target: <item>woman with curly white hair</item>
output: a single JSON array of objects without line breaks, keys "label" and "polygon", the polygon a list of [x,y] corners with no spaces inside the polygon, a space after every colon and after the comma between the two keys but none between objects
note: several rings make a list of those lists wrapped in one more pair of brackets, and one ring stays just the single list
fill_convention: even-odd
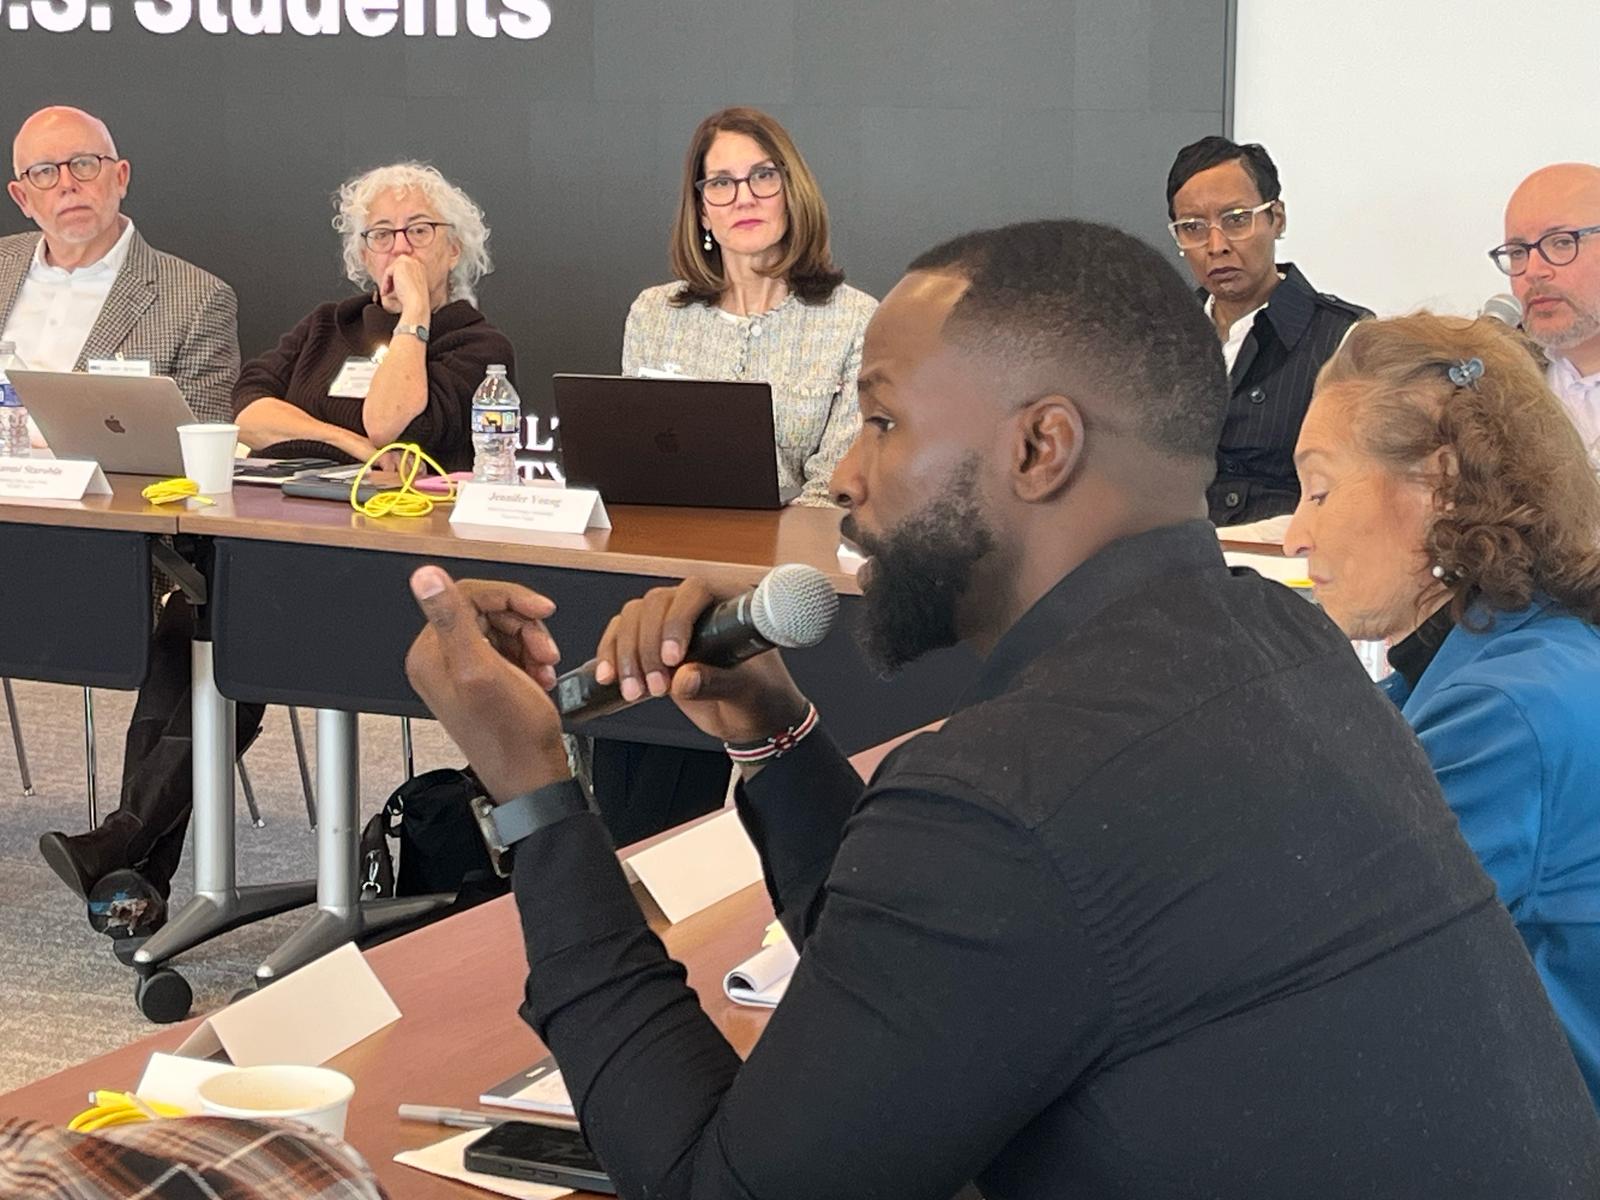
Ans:
[{"label": "woman with curly white hair", "polygon": [[[485,248],[488,233],[479,207],[431,166],[408,162],[378,168],[350,180],[339,190],[335,228],[343,235],[346,272],[364,293],[319,306],[282,338],[276,348],[245,365],[232,394],[242,441],[256,451],[272,457],[314,456],[364,462],[390,441],[416,442],[449,471],[471,466],[470,399],[491,364],[513,365],[511,344],[473,306],[473,286],[491,268]],[[191,807],[189,649],[195,616],[180,593],[164,604],[151,644],[150,672],[140,691],[128,732],[120,805],[85,834],[45,833],[39,844],[45,859],[67,886],[88,901],[90,924],[113,935],[150,933],[164,922],[171,878],[178,864]],[[263,706],[240,702],[236,714],[236,748],[242,754],[259,730]]]},{"label": "woman with curly white hair", "polygon": [[404,162],[373,169],[348,181],[339,189],[334,227],[342,235],[345,272],[364,294],[318,306],[268,352],[244,365],[232,396],[243,443],[268,457],[318,456],[363,461],[392,441],[416,442],[449,471],[471,467],[470,400],[490,364],[513,366],[511,344],[475,307],[474,286],[491,268],[486,246],[488,231],[478,205],[430,165]]}]

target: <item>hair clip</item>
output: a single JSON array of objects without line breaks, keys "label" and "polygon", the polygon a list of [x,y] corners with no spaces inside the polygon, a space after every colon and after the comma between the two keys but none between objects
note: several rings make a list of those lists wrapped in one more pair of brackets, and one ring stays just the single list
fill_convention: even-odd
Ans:
[{"label": "hair clip", "polygon": [[1450,381],[1458,387],[1466,388],[1471,387],[1483,376],[1485,368],[1481,358],[1473,357],[1469,359],[1464,359],[1449,367],[1447,372]]}]

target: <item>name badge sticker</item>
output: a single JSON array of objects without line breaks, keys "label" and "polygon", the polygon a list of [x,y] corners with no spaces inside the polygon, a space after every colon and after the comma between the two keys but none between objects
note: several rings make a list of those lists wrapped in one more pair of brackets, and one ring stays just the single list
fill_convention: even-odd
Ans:
[{"label": "name badge sticker", "polygon": [[138,359],[112,358],[114,359],[91,359],[86,362],[87,374],[99,376],[130,377],[150,377],[154,373],[150,360]]},{"label": "name badge sticker", "polygon": [[352,356],[347,358],[328,390],[328,396],[335,398],[366,399],[378,364],[374,358]]}]

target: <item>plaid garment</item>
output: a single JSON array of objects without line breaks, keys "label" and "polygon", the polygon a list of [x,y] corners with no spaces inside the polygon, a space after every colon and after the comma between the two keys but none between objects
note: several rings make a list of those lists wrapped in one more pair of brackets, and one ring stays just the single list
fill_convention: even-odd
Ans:
[{"label": "plaid garment", "polygon": [[0,1198],[38,1200],[386,1200],[386,1194],[360,1156],[350,1146],[303,1127],[211,1117],[197,1117],[119,1126],[97,1134],[75,1134],[61,1127],[15,1118],[0,1123]]},{"label": "plaid garment", "polygon": [[[122,266],[93,327],[88,332],[74,370],[85,370],[89,359],[121,357],[148,360],[154,374],[170,376],[200,421],[232,421],[231,392],[241,366],[237,330],[237,299],[232,289],[218,278],[178,257],[153,249],[135,229]],[[0,237],[0,330],[4,326],[25,280],[40,234],[33,232]]]}]

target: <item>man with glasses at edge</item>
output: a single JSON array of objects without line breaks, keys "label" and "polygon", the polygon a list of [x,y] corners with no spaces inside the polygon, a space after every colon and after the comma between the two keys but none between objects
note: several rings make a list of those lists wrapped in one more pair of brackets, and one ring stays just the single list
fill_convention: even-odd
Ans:
[{"label": "man with glasses at edge", "polygon": [[1292,512],[1301,496],[1292,454],[1318,371],[1337,348],[1351,325],[1371,312],[1335,296],[1317,292],[1293,263],[1277,263],[1273,245],[1287,227],[1277,168],[1261,144],[1240,145],[1220,136],[1209,136],[1180,149],[1169,172],[1166,189],[1170,231],[1205,301],[1206,311],[1222,343],[1231,396],[1217,450],[1217,474],[1207,492],[1209,516],[1216,525],[1237,525]]},{"label": "man with glasses at edge", "polygon": [[231,420],[231,393],[240,365],[235,292],[223,281],[183,260],[151,248],[119,209],[128,189],[131,167],[119,156],[107,126],[93,115],[71,107],[47,107],[27,118],[12,146],[14,177],[6,187],[17,206],[41,231],[0,237],[0,340],[11,342],[30,369],[54,371],[84,370],[90,360],[116,358],[147,362],[152,373],[172,377],[199,419],[217,421]]},{"label": "man with glasses at edge", "polygon": [[1523,331],[1546,352],[1548,382],[1576,426],[1594,465],[1600,471],[1600,239],[1600,166],[1578,163],[1547,165],[1527,177],[1515,190],[1505,212],[1504,243],[1489,252],[1497,267],[1511,278],[1513,291],[1523,307]]}]

